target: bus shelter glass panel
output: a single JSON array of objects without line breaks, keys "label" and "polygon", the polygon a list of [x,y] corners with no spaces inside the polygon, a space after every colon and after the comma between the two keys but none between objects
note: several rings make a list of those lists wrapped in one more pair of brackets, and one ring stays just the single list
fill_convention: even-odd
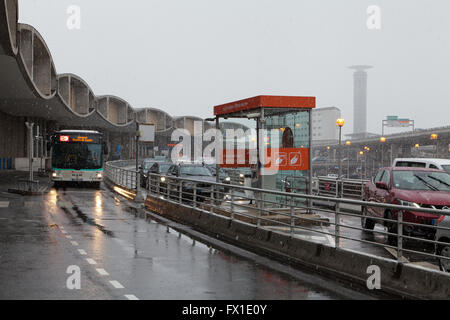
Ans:
[{"label": "bus shelter glass panel", "polygon": [[[267,148],[275,147],[279,149],[282,164],[286,162],[286,166],[281,165],[275,175],[268,175],[264,177],[264,188],[277,190],[287,192],[292,192],[302,194],[307,194],[309,186],[309,160],[310,138],[309,121],[310,109],[303,111],[298,111],[266,116],[265,128],[267,129],[267,134],[270,135],[270,130],[279,130],[279,137],[277,143],[268,139]],[[274,202],[282,205],[288,205],[290,200],[283,196],[274,196]]]}]

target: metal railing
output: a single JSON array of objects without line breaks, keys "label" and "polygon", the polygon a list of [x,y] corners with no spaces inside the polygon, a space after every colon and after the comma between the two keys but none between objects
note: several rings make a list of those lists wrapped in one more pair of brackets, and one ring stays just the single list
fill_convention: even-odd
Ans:
[{"label": "metal railing", "polygon": [[[287,233],[294,237],[301,237],[306,234],[318,236],[328,240],[323,244],[344,249],[351,242],[363,244],[358,250],[353,243],[351,250],[365,252],[369,244],[375,248],[385,248],[398,262],[405,262],[405,255],[420,256],[433,262],[450,264],[450,238],[446,241],[439,241],[434,236],[437,231],[450,234],[450,228],[442,226],[431,220],[426,224],[411,220],[413,213],[425,213],[450,220],[450,210],[420,208],[364,201],[336,197],[334,188],[340,184],[330,178],[330,197],[292,193],[263,189],[169,176],[149,174],[146,187],[149,194],[168,201],[195,208],[214,214],[224,215],[232,219],[254,224],[258,227]],[[112,182],[130,189],[130,185],[123,181],[134,181],[135,172],[117,167],[107,166],[106,175]],[[361,206],[361,214],[351,213],[340,209],[343,204]],[[311,205],[315,201],[326,201],[334,203],[333,209],[318,208]],[[426,237],[415,235],[416,230],[426,231]],[[383,225],[388,228],[374,228],[376,223]],[[378,216],[367,214],[375,211],[381,212]],[[448,248],[442,256],[443,248]],[[251,192],[254,196],[248,197]]]},{"label": "metal railing", "polygon": [[369,180],[351,179],[345,179],[339,180],[331,178],[325,177],[320,177],[313,179],[313,189],[316,195],[331,197],[336,197],[360,200],[364,199],[363,198],[363,188],[365,183],[370,181]]},{"label": "metal railing", "polygon": [[106,178],[116,185],[125,188],[129,190],[136,190],[139,185],[140,176],[136,170],[130,169],[126,169],[126,167],[129,167],[134,164],[129,161],[114,161],[108,162],[105,166],[104,173]]}]

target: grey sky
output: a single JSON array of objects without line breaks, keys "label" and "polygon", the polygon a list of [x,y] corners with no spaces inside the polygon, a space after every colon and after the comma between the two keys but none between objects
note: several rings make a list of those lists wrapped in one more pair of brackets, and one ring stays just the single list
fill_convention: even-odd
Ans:
[{"label": "grey sky", "polygon": [[[381,122],[388,114],[414,119],[418,128],[449,125],[450,115],[450,2],[445,0],[254,0],[33,0],[20,0],[19,21],[33,25],[43,36],[52,53],[58,73],[75,73],[88,82],[96,95],[113,94],[122,97],[134,107],[158,107],[175,116],[182,115],[211,116],[214,105],[262,94],[287,95],[312,95],[317,97],[318,107],[338,106],[347,122],[344,132],[351,133],[353,112],[352,72],[347,66],[366,63],[375,67],[369,71],[368,94],[368,128],[370,132],[381,133]],[[381,9],[381,30],[369,30],[366,26],[367,15],[366,10],[369,5],[378,5]],[[71,4],[81,7],[81,30],[70,30],[66,27],[67,9]]]}]

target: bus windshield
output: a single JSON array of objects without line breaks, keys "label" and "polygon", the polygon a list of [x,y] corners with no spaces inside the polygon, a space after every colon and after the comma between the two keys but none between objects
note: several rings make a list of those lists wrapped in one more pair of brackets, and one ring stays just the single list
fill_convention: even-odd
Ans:
[{"label": "bus windshield", "polygon": [[86,169],[100,169],[103,167],[102,158],[102,144],[73,143],[59,143],[54,145],[52,156],[52,164],[53,168],[64,169],[73,169],[77,170]]}]

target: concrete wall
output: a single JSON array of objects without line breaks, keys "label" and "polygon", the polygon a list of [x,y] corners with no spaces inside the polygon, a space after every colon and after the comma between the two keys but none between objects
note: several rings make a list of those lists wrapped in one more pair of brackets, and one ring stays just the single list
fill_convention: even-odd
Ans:
[{"label": "concrete wall", "polygon": [[26,149],[25,145],[26,141],[26,133],[25,118],[21,117],[16,117],[8,115],[4,113],[0,112],[0,157],[26,157]]},{"label": "concrete wall", "polygon": [[366,284],[368,278],[367,267],[375,265],[381,269],[381,291],[397,295],[404,298],[425,299],[450,299],[450,278],[448,274],[390,260],[379,257],[311,242],[297,238],[292,238],[288,235],[274,231],[258,228],[254,225],[238,221],[231,221],[229,218],[169,202],[165,200],[149,195],[145,203],[147,209],[166,218],[191,226],[195,229],[211,236],[249,250],[308,270],[341,281],[351,284],[353,288],[369,293]]}]

